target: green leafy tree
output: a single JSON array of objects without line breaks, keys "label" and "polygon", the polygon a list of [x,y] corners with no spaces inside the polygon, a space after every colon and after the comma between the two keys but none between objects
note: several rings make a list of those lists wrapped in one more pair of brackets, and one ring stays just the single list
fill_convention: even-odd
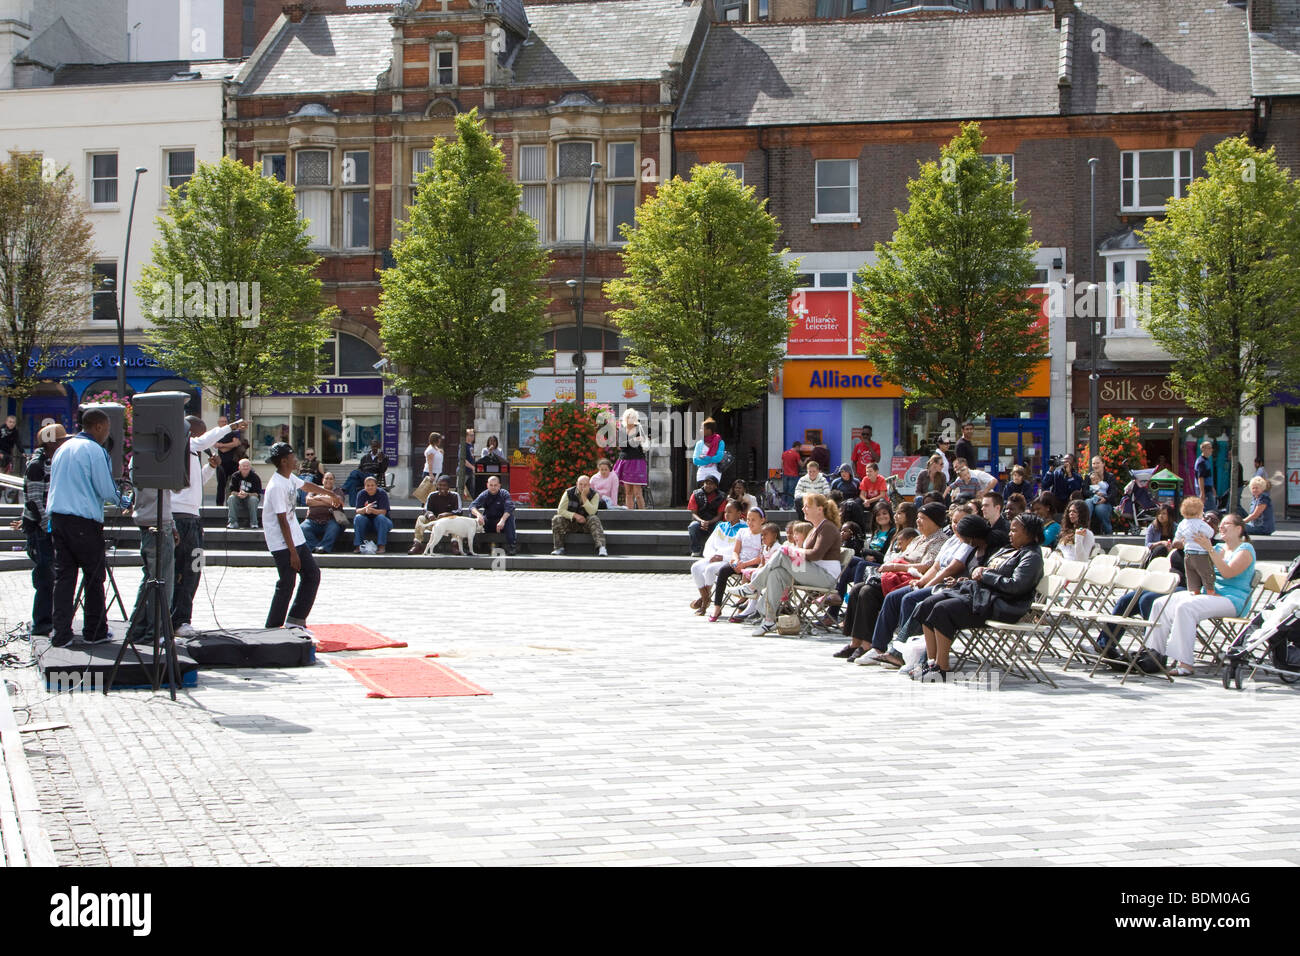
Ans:
[{"label": "green leafy tree", "polygon": [[74,343],[90,310],[91,267],[94,251],[92,231],[73,176],[65,169],[45,176],[41,161],[28,154],[12,153],[8,162],[0,165],[0,373],[5,380],[0,393],[16,401],[16,414],[21,420],[23,401],[35,391],[52,359]]},{"label": "green leafy tree", "polygon": [[534,507],[558,507],[560,495],[575,483],[579,475],[595,473],[600,452],[597,439],[598,421],[602,410],[592,406],[582,406],[575,402],[554,403],[545,411],[536,449],[536,461],[532,475]]},{"label": "green leafy tree", "polygon": [[228,409],[241,407],[245,397],[279,391],[305,391],[317,382],[317,357],[338,309],[324,303],[315,270],[321,260],[309,250],[307,233],[296,212],[293,188],[227,157],[214,164],[201,164],[185,187],[170,190],[165,215],[158,219],[160,236],[136,286],[143,312],[152,322],[147,350],[158,361],[210,389]]},{"label": "green leafy tree", "polygon": [[393,248],[396,265],[381,274],[382,291],[378,314],[385,349],[394,366],[391,376],[395,384],[419,397],[450,402],[460,410],[462,423],[470,424],[475,397],[501,402],[518,394],[519,388],[550,355],[540,346],[549,325],[545,310],[548,299],[543,282],[549,265],[533,220],[519,209],[519,187],[508,178],[501,151],[474,110],[456,117],[456,139],[433,142],[432,166],[419,176],[417,198]]},{"label": "green leafy tree", "polygon": [[1036,324],[1040,307],[1028,290],[1035,278],[1034,251],[1028,214],[1013,200],[1014,185],[1004,166],[982,159],[984,139],[978,124],[970,123],[942,151],[938,162],[921,163],[918,177],[908,182],[909,208],[898,214],[898,228],[889,244],[876,243],[877,264],[861,268],[855,290],[861,302],[862,351],[888,379],[902,386],[905,401],[932,400],[964,420],[977,413],[996,414],[1014,409],[1017,393],[1047,351],[1046,335]]},{"label": "green leafy tree", "polygon": [[[1149,249],[1152,274],[1149,315],[1143,323],[1156,342],[1173,356],[1170,384],[1200,413],[1240,421],[1270,403],[1276,393],[1300,386],[1300,185],[1278,166],[1274,150],[1255,150],[1244,136],[1223,141],[1206,158],[1205,176],[1193,182],[1185,198],[1169,200],[1164,221],[1150,221],[1141,233]],[[1230,462],[1237,463],[1241,428],[1231,428]],[[1229,503],[1237,501],[1237,468],[1230,467]]]},{"label": "green leafy tree", "polygon": [[626,277],[609,281],[604,288],[609,300],[626,305],[609,313],[630,345],[628,363],[644,378],[657,396],[708,414],[750,406],[761,399],[784,354],[784,344],[789,332],[788,299],[797,282],[797,266],[785,263],[776,246],[780,225],[766,210],[766,201],[755,200],[753,187],[744,187],[721,163],[694,167],[689,181],[676,176],[638,206],[635,228],[621,227],[627,243],[622,255]]}]

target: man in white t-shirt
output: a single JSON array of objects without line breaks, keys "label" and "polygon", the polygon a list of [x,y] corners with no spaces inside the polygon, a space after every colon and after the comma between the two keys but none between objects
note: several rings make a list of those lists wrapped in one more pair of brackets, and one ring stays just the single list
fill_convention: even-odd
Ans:
[{"label": "man in white t-shirt", "polygon": [[[283,442],[278,442],[271,447],[267,461],[277,469],[266,486],[262,507],[262,521],[265,539],[276,565],[279,577],[265,627],[269,629],[290,625],[304,628],[319,586],[320,573],[295,515],[298,489],[333,498],[337,507],[343,507],[343,499],[336,494],[297,475],[298,462],[291,446]],[[297,594],[290,608],[290,600],[294,593],[295,577],[299,579]]]}]

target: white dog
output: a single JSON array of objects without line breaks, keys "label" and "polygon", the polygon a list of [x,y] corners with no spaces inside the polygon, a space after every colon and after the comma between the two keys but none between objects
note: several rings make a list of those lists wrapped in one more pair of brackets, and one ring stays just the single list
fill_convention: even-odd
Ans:
[{"label": "white dog", "polygon": [[473,542],[479,524],[474,517],[453,515],[436,520],[430,530],[427,543],[423,553],[427,555],[434,553],[435,546],[445,537],[458,538],[462,543],[462,554],[467,555],[474,555]]}]

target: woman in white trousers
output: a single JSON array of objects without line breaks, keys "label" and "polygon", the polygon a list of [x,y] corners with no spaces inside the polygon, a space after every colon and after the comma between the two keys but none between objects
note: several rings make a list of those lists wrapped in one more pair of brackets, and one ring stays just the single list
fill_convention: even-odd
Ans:
[{"label": "woman in white trousers", "polygon": [[1157,622],[1148,635],[1145,648],[1156,654],[1166,654],[1176,662],[1169,672],[1172,676],[1192,676],[1198,625],[1204,620],[1243,614],[1249,597],[1255,564],[1255,551],[1245,536],[1244,522],[1239,516],[1229,515],[1222,519],[1219,529],[1224,545],[1214,546],[1208,537],[1201,535],[1193,537],[1194,542],[1208,551],[1215,570],[1215,595],[1204,595],[1183,591],[1155,600],[1150,617]]}]

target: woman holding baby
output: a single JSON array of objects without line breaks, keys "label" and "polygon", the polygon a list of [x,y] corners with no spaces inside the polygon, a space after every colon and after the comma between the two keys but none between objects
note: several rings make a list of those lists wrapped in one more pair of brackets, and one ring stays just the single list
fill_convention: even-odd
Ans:
[{"label": "woman holding baby", "polygon": [[837,505],[823,494],[811,493],[803,498],[804,518],[813,528],[800,547],[786,544],[752,579],[748,587],[762,596],[763,619],[752,633],[757,637],[775,632],[778,607],[786,591],[794,583],[819,587],[834,588],[841,568],[839,557],[841,545],[840,518]]}]

